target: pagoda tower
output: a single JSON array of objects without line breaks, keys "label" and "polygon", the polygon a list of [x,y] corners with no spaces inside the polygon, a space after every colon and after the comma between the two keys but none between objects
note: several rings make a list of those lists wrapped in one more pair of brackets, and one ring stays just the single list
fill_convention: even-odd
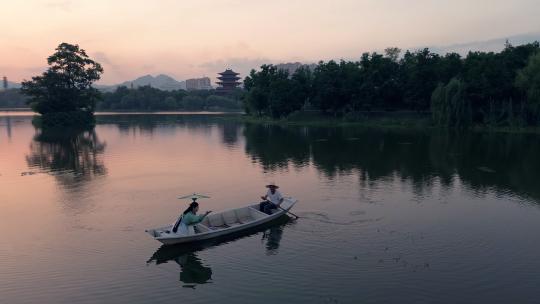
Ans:
[{"label": "pagoda tower", "polygon": [[220,80],[216,83],[221,86],[217,87],[216,92],[222,94],[227,94],[232,92],[242,83],[237,80],[240,80],[241,78],[237,76],[240,74],[235,72],[230,69],[226,69],[224,72],[218,73],[219,77],[216,77]]}]

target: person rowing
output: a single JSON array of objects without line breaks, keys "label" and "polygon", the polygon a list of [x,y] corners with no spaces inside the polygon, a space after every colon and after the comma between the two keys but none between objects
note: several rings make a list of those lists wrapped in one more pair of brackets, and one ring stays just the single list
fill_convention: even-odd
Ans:
[{"label": "person rowing", "polygon": [[263,201],[259,204],[259,210],[267,214],[272,214],[272,209],[276,209],[280,206],[284,199],[280,192],[277,189],[280,187],[274,184],[276,183],[272,183],[268,185],[265,186],[268,188],[266,195],[260,197]]},{"label": "person rowing", "polygon": [[194,231],[193,226],[194,225],[201,222],[211,211],[207,211],[202,215],[196,215],[199,209],[199,205],[196,201],[192,201],[189,206],[178,219],[173,226],[172,232],[175,233],[186,234],[190,234]]}]

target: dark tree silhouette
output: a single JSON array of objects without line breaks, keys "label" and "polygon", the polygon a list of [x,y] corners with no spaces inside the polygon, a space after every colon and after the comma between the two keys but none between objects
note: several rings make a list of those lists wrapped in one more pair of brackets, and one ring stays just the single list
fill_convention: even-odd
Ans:
[{"label": "dark tree silhouette", "polygon": [[49,56],[47,60],[49,67],[42,75],[32,77],[32,81],[23,81],[21,89],[22,93],[30,97],[28,102],[35,112],[42,114],[43,124],[76,124],[93,121],[93,114],[96,102],[100,96],[99,91],[92,87],[92,83],[100,79],[103,69],[100,64],[89,58],[85,51],[78,46],[66,43],[60,43],[53,55]]}]

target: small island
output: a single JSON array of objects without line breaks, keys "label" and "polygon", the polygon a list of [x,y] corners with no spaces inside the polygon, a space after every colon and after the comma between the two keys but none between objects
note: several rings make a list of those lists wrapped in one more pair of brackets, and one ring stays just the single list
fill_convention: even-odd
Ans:
[{"label": "small island", "polygon": [[62,126],[92,126],[95,122],[94,114],[96,102],[100,97],[100,92],[91,85],[99,79],[104,70],[101,65],[89,58],[85,50],[76,45],[62,43],[56,48],[56,52],[47,59],[49,67],[42,75],[32,77],[32,80],[22,82],[21,92],[30,97],[28,101],[33,111],[42,115],[35,118],[35,124],[43,127]]}]

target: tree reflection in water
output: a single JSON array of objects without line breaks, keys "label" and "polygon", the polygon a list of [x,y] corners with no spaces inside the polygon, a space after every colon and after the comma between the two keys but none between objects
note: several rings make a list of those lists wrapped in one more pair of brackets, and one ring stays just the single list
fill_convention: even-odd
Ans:
[{"label": "tree reflection in water", "polygon": [[236,122],[224,120],[224,121],[219,122],[217,125],[221,132],[221,137],[223,145],[228,148],[233,148],[237,145],[238,141],[239,132],[240,130],[239,126]]},{"label": "tree reflection in water", "polygon": [[450,187],[456,181],[456,177],[470,189],[480,194],[489,188],[502,192],[512,191],[514,193],[540,199],[540,185],[536,177],[540,169],[540,137],[536,134],[507,134],[484,132],[473,132],[455,133],[447,131],[419,130],[391,130],[348,127],[286,127],[271,125],[246,124],[244,131],[246,143],[246,153],[266,171],[279,171],[291,167],[300,168],[310,163],[330,181],[341,174],[357,173],[361,184],[383,179],[394,178],[410,181],[415,191],[420,194],[431,190],[435,181],[445,187]]},{"label": "tree reflection in water", "polygon": [[29,167],[34,168],[38,168],[42,171],[52,174],[61,185],[72,188],[79,186],[97,177],[106,175],[107,171],[101,156],[105,150],[106,144],[98,139],[96,132],[92,129],[88,130],[64,129],[60,130],[47,130],[37,129],[33,140],[30,144],[30,151],[26,158]]},{"label": "tree reflection in water", "polygon": [[162,133],[165,130],[173,131],[184,128],[190,132],[197,133],[207,134],[211,131],[212,127],[216,125],[216,115],[188,114],[171,114],[167,115],[153,114],[146,114],[142,115],[134,114],[118,114],[114,115],[110,115],[96,116],[97,124],[102,125],[115,125],[122,134],[140,134],[153,135],[157,128],[160,128]]},{"label": "tree reflection in water", "polygon": [[245,148],[247,155],[251,156],[253,160],[259,162],[265,171],[275,171],[287,168],[291,161],[295,167],[303,167],[309,163],[310,152],[309,138],[305,132],[306,128],[298,128],[292,129],[266,125],[252,124],[246,124],[243,132],[246,139],[246,143]]}]

